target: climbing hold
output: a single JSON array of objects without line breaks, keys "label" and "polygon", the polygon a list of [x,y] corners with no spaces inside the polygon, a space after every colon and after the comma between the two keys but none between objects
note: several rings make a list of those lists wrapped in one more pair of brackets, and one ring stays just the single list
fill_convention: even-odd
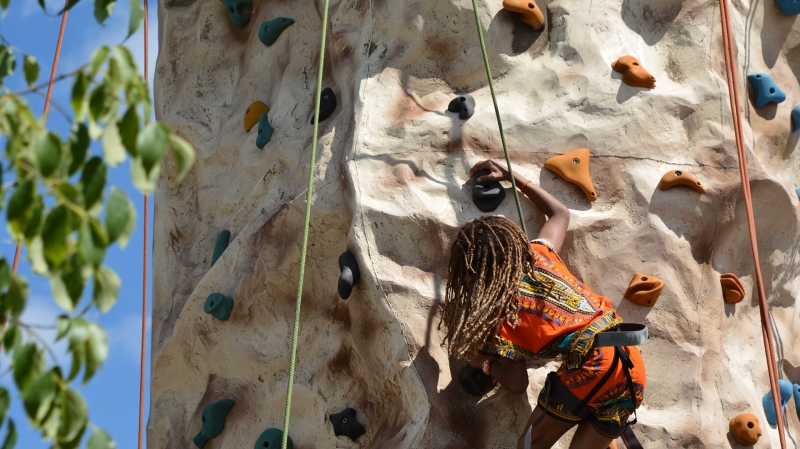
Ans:
[{"label": "climbing hold", "polygon": [[781,103],[786,100],[786,94],[780,90],[770,76],[764,73],[757,73],[746,76],[754,90],[754,104],[755,108],[760,108],[771,102],[776,104]]},{"label": "climbing hold", "polygon": [[[771,425],[777,425],[777,421],[774,406],[772,391],[768,391],[762,399],[762,405],[764,409],[767,421]],[[782,405],[782,412],[785,416],[785,406],[793,394],[793,387],[791,383],[785,379],[781,379],[778,381]]]},{"label": "climbing hold", "polygon": [[[326,120],[334,111],[337,105],[336,97],[332,89],[328,87],[324,89],[321,94],[320,113],[320,122]],[[312,114],[311,124],[314,125],[314,117]]]},{"label": "climbing hold", "polygon": [[351,408],[345,408],[342,412],[335,414],[331,414],[329,417],[334,429],[334,434],[337,436],[346,436],[353,441],[355,441],[366,432],[365,427],[356,420],[356,411]]},{"label": "climbing hold", "polygon": [[244,120],[244,128],[247,133],[258,123],[260,118],[262,114],[269,112],[269,107],[264,103],[260,101],[256,101],[251,104],[248,108],[245,113]]},{"label": "climbing hold", "polygon": [[597,194],[591,180],[589,169],[590,151],[586,148],[582,148],[573,150],[563,155],[554,157],[549,159],[545,162],[544,167],[554,172],[566,180],[579,186],[584,192],[588,201],[593,202],[597,199]]},{"label": "climbing hold", "polygon": [[474,182],[473,189],[473,203],[483,212],[491,212],[497,209],[505,197],[505,190],[499,181],[492,181],[480,183],[477,181],[480,177],[491,174],[489,170],[480,170],[474,174],[473,178]]},{"label": "climbing hold", "polygon": [[[275,428],[269,428],[262,433],[257,440],[254,446],[254,449],[281,449],[282,444],[283,431]],[[293,449],[293,444],[291,439],[289,436],[287,443],[287,449]]]},{"label": "climbing hold", "polygon": [[229,245],[230,235],[231,235],[229,230],[222,230],[218,236],[214,249],[211,262],[212,268],[216,262]]},{"label": "climbing hold", "polygon": [[459,113],[459,118],[463,120],[467,120],[474,114],[475,108],[475,101],[473,97],[469,95],[463,95],[458,97],[457,97],[450,102],[448,107],[448,111],[456,113]]},{"label": "climbing hold", "polygon": [[521,14],[523,22],[532,26],[536,30],[543,28],[545,23],[543,11],[534,2],[534,0],[503,0],[503,8],[507,10]]},{"label": "climbing hold", "polygon": [[256,145],[259,149],[263,149],[265,145],[269,142],[274,132],[274,128],[270,125],[267,113],[263,113],[259,119],[258,134],[256,138]]},{"label": "climbing hold", "polygon": [[340,275],[338,283],[338,292],[341,298],[345,300],[349,298],[352,292],[354,285],[358,283],[360,279],[360,270],[355,256],[348,250],[340,255],[338,261],[341,274]]},{"label": "climbing hold", "polygon": [[618,449],[618,447],[616,441],[617,440],[613,440],[609,445],[607,448],[608,449]]},{"label": "climbing hold", "polygon": [[795,132],[800,131],[800,105],[796,105],[792,110],[791,114],[792,128],[792,132]]},{"label": "climbing hold", "polygon": [[282,32],[296,22],[293,19],[281,17],[277,18],[263,23],[259,29],[258,34],[259,40],[267,46],[270,46],[275,43]]},{"label": "climbing hold", "polygon": [[737,276],[731,273],[721,275],[720,279],[723,291],[724,298],[727,303],[733,304],[741,302],[743,300],[745,293],[743,286]]},{"label": "climbing hold", "polygon": [[797,196],[798,194],[798,198],[800,198],[800,188],[797,188],[796,191]]},{"label": "climbing hold", "polygon": [[706,194],[707,192],[698,179],[692,174],[678,170],[666,172],[659,183],[659,189],[663,191],[678,185],[683,185],[691,187],[702,194]]},{"label": "climbing hold", "polygon": [[800,417],[800,385],[794,383],[793,388],[793,395],[795,402],[796,411],[799,419]]},{"label": "climbing hold", "polygon": [[651,307],[655,305],[665,285],[665,282],[655,277],[636,273],[624,295],[625,298],[637,304],[647,307]]},{"label": "climbing hold", "polygon": [[633,87],[648,88],[655,88],[656,79],[646,70],[642,67],[640,62],[634,56],[626,55],[613,62],[611,66],[613,70],[623,74],[623,82]]},{"label": "climbing hold", "polygon": [[754,415],[750,413],[743,413],[732,418],[729,425],[729,429],[734,438],[740,445],[749,446],[756,444],[762,433],[758,418]]},{"label": "climbing hold", "polygon": [[469,364],[461,372],[459,381],[461,386],[468,394],[480,397],[491,391],[495,384],[495,379],[491,376],[486,375],[481,369],[471,367]]},{"label": "climbing hold", "polygon": [[219,401],[209,404],[204,407],[201,415],[202,425],[200,432],[193,438],[193,442],[198,448],[202,449],[208,440],[215,438],[222,432],[228,412],[234,404],[234,400],[224,399]]},{"label": "climbing hold", "polygon": [[250,22],[253,12],[253,3],[249,0],[220,0],[225,5],[231,21],[239,28],[244,28]]},{"label": "climbing hold", "polygon": [[788,16],[792,16],[800,14],[800,0],[776,0],[776,2],[783,13]]},{"label": "climbing hold", "polygon": [[219,293],[214,293],[209,295],[204,304],[204,312],[210,314],[220,320],[224,321],[228,319],[233,305],[233,300]]}]

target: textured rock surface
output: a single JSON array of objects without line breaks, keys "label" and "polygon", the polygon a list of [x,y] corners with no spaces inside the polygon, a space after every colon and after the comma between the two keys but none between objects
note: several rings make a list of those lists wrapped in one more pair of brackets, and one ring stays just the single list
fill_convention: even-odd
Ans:
[{"label": "textured rock surface", "polygon": [[[761,399],[768,385],[722,53],[717,0],[558,0],[538,2],[547,15],[546,29],[538,33],[495,0],[480,0],[480,9],[514,167],[554,194],[572,209],[571,229],[562,253],[567,265],[596,291],[609,296],[627,321],[648,323],[651,337],[642,348],[648,371],[648,389],[637,429],[646,448],[730,447],[729,420],[741,412],[753,412],[765,423]],[[464,362],[448,359],[439,341],[437,303],[442,298],[449,245],[460,224],[481,214],[472,203],[467,170],[480,159],[503,157],[469,0],[332,0],[324,83],[336,91],[340,106],[322,126],[290,436],[298,448],[513,448],[551,363],[531,364],[528,397],[499,388],[480,400],[464,393],[457,381]],[[220,1],[162,0],[159,10],[160,46],[155,84],[157,115],[197,146],[197,164],[179,187],[173,184],[174,171],[165,170],[156,199],[151,400],[147,439],[150,448],[186,448],[199,427],[202,406],[226,397],[236,401],[223,431],[208,448],[250,448],[265,428],[282,426],[308,160],[322,2],[283,0],[256,3],[252,22],[242,30],[233,25]],[[798,293],[798,134],[790,134],[790,109],[800,101],[800,22],[781,14],[774,1],[732,2],[740,71],[769,73],[792,100],[757,110],[744,98],[745,128],[763,270],[784,378],[800,383],[800,329],[796,305]],[[599,199],[590,204],[580,189],[541,167],[546,159],[585,146],[592,154],[591,174]],[[242,128],[241,118],[254,97],[269,103],[275,134],[263,151]],[[634,272],[646,272],[667,282],[656,306],[646,309],[621,298]],[[654,91],[625,86],[609,64],[625,53],[636,56],[660,82]],[[358,258],[362,279],[347,302],[337,298],[338,256],[349,248]],[[357,442],[335,437],[327,415],[353,406],[368,431]],[[708,195],[685,189],[658,190],[661,174],[679,168],[702,178]],[[256,25],[279,15],[297,20],[271,48],[259,43]],[[202,312],[205,298],[215,291],[237,299],[229,319],[223,323]],[[741,279],[747,295],[738,305],[724,303],[719,276],[730,271]],[[471,94],[477,102],[475,115],[466,122],[445,113],[450,99],[459,94]],[[215,239],[223,228],[233,233],[224,257],[210,268]],[[542,225],[544,216],[526,201],[526,219],[532,236]],[[777,447],[777,432],[765,425],[760,445]],[[516,217],[510,194],[497,212]],[[793,435],[800,430],[795,414],[787,417]],[[739,89],[746,96],[748,86],[742,74]]]}]

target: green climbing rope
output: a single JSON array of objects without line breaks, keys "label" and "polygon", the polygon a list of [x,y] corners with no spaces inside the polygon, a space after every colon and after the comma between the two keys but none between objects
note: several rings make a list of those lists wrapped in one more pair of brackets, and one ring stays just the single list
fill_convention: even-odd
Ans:
[{"label": "green climbing rope", "polygon": [[318,73],[316,90],[314,124],[312,142],[312,149],[308,177],[305,217],[304,221],[300,267],[297,292],[292,339],[284,422],[282,440],[282,449],[287,449],[292,396],[295,371],[302,296],[307,252],[315,168],[316,155],[318,142],[319,121],[321,105],[321,97],[324,63],[329,5],[329,0],[324,0],[321,39],[318,68]]},{"label": "green climbing rope", "polygon": [[527,232],[524,217],[518,193],[514,179],[513,171],[499,110],[488,57],[482,30],[482,25],[478,11],[477,0],[472,0],[474,14],[476,22],[480,44],[489,85],[496,115],[497,122],[499,127],[499,132],[502,143],[507,166],[512,183],[515,201],[519,216],[521,228],[527,236]]}]

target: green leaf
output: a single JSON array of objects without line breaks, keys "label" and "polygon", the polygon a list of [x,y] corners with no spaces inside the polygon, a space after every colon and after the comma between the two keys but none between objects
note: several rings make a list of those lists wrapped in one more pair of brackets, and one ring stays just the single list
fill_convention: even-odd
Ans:
[{"label": "green leaf", "polygon": [[113,440],[106,432],[99,428],[93,428],[93,433],[91,437],[88,442],[86,449],[117,449],[117,445]]},{"label": "green leaf", "polygon": [[137,157],[136,143],[139,130],[139,120],[135,106],[130,106],[123,117],[123,119],[119,121],[119,132],[123,144],[125,148],[132,157]]},{"label": "green leaf", "polygon": [[26,81],[31,88],[39,78],[40,68],[37,61],[35,57],[29,55],[25,55],[24,60],[23,71]]},{"label": "green leaf", "polygon": [[32,214],[32,205],[35,193],[35,181],[32,179],[28,179],[17,185],[8,202],[7,217],[8,222],[13,234],[17,235],[21,235],[27,226]]},{"label": "green leaf", "polygon": [[85,347],[81,347],[74,350],[71,350],[72,354],[72,363],[70,372],[67,381],[71,381],[76,378],[85,359]]},{"label": "green leaf", "polygon": [[7,76],[12,75],[16,67],[16,60],[13,52],[4,45],[0,45],[0,85],[2,85],[3,79]]},{"label": "green leaf", "polygon": [[93,301],[97,306],[101,313],[106,313],[111,309],[117,300],[121,283],[120,279],[114,271],[105,266],[101,266],[95,271],[94,278],[94,286]]},{"label": "green leaf", "polygon": [[[0,291],[4,290],[8,287],[10,283],[11,271],[8,263],[5,258],[0,258]],[[0,419],[0,422],[2,422],[2,419]]]},{"label": "green leaf", "polygon": [[42,231],[42,236],[44,247],[44,255],[51,269],[61,266],[67,258],[67,238],[69,234],[71,226],[69,210],[64,205],[60,205],[51,210],[46,219]]},{"label": "green leaf", "polygon": [[92,79],[101,66],[105,63],[109,55],[110,50],[108,46],[102,46],[94,51],[92,55],[90,64],[91,68],[90,74],[89,78]]},{"label": "green leaf", "polygon": [[75,119],[79,122],[83,122],[85,111],[85,98],[89,85],[89,78],[85,75],[83,71],[79,71],[78,75],[77,75],[73,85],[71,97],[71,105],[76,116]]},{"label": "green leaf", "polygon": [[98,267],[101,264],[104,257],[106,248],[109,242],[107,233],[102,225],[94,217],[89,220],[81,223],[79,234],[79,242],[78,251],[83,259],[94,267]]},{"label": "green leaf", "polygon": [[81,299],[86,281],[86,279],[83,274],[82,266],[77,262],[77,258],[73,255],[65,265],[60,276],[64,283],[68,295],[73,305],[76,306]]},{"label": "green leaf", "polygon": [[10,282],[8,290],[6,294],[6,303],[9,311],[15,316],[21,314],[25,307],[25,304],[29,294],[29,288],[28,284],[24,278],[16,274],[12,274],[10,278]]},{"label": "green leaf", "polygon": [[59,136],[51,132],[48,132],[40,137],[36,144],[35,151],[38,166],[41,173],[46,178],[53,174],[58,167],[61,156],[61,142]]},{"label": "green leaf", "polygon": [[22,334],[20,329],[16,325],[12,325],[7,328],[3,337],[3,346],[8,353],[12,352],[16,352],[19,348],[22,342]]},{"label": "green leaf", "polygon": [[81,435],[87,424],[88,420],[88,408],[82,396],[77,392],[69,388],[62,393],[62,398],[61,421],[58,431],[58,442],[72,442]]},{"label": "green leaf", "polygon": [[125,247],[135,227],[136,213],[134,206],[123,191],[112,187],[111,193],[106,205],[106,227],[108,231],[109,241],[111,243],[118,241],[121,248]]},{"label": "green leaf", "polygon": [[57,318],[57,332],[56,341],[60,340],[65,336],[66,336],[70,328],[71,321],[67,315],[62,315]]},{"label": "green leaf", "polygon": [[142,164],[141,157],[136,157],[131,162],[131,176],[134,186],[144,194],[148,194],[152,192],[159,177],[161,169],[161,165],[156,165],[149,174],[145,173],[145,170]]},{"label": "green leaf", "polygon": [[71,176],[77,172],[84,164],[90,143],[90,139],[88,129],[84,123],[77,123],[73,127],[70,135],[69,142],[70,151],[72,158],[70,166],[68,171],[68,175]]},{"label": "green leaf", "polygon": [[146,126],[137,139],[137,150],[138,154],[141,158],[146,174],[149,174],[153,167],[160,162],[167,150],[169,142],[170,131],[165,125],[159,122],[153,122]]},{"label": "green leaf", "polygon": [[27,385],[22,392],[22,396],[23,404],[28,415],[36,424],[40,424],[42,420],[46,417],[56,396],[57,390],[55,375],[51,372],[47,372],[33,378]]},{"label": "green leaf", "polygon": [[178,182],[181,182],[191,168],[195,160],[195,153],[194,149],[190,143],[176,134],[172,134],[170,137],[170,142],[174,151],[174,155],[177,168]]},{"label": "green leaf", "polygon": [[115,4],[115,0],[95,0],[95,8],[94,15],[98,23],[101,24],[113,13],[114,6]]},{"label": "green leaf", "polygon": [[41,230],[44,219],[44,203],[42,197],[37,194],[34,198],[30,218],[23,232],[25,238],[29,240],[38,235]]},{"label": "green leaf", "polygon": [[125,161],[126,156],[125,149],[122,142],[117,123],[112,121],[106,125],[103,135],[103,151],[106,163],[112,167],[116,167],[120,164]]},{"label": "green leaf", "polygon": [[10,404],[10,396],[7,389],[0,387],[0,424],[4,421],[8,411]]},{"label": "green leaf", "polygon": [[32,343],[29,343],[14,352],[12,365],[15,382],[20,390],[24,390],[32,378],[38,374],[37,369],[40,365],[41,354],[36,345]]},{"label": "green leaf", "polygon": [[[8,7],[10,3],[10,0],[0,0],[0,7],[1,5],[4,13],[4,15],[7,11]],[[1,423],[3,421],[1,420],[0,420]],[[44,0],[39,0],[42,1]]]},{"label": "green leaf", "polygon": [[28,241],[28,254],[32,267],[32,271],[36,274],[43,275],[47,273],[48,268],[43,251],[43,243],[41,235],[36,235]]},{"label": "green leaf", "polygon": [[85,208],[90,209],[101,198],[106,181],[107,170],[106,165],[100,157],[95,156],[90,159],[84,168],[81,177],[79,185],[82,191],[85,203]]},{"label": "green leaf", "polygon": [[[51,407],[49,412],[45,417],[39,427],[41,434],[43,440],[52,440],[56,438],[61,416],[61,404],[60,395],[57,395],[52,406]],[[55,449],[54,445],[51,449]]]},{"label": "green leaf", "polygon": [[106,111],[108,101],[107,98],[108,91],[104,83],[93,89],[90,95],[89,104],[89,113],[93,121],[97,122],[102,118]]},{"label": "green leaf", "polygon": [[126,39],[135,33],[139,28],[142,22],[144,15],[144,9],[141,1],[137,0],[130,0],[130,15],[128,33]]},{"label": "green leaf", "polygon": [[16,443],[17,439],[17,433],[15,425],[13,420],[9,418],[5,437],[3,441],[2,446],[0,446],[0,449],[13,449]]},{"label": "green leaf", "polygon": [[83,382],[85,385],[93,377],[97,370],[104,362],[108,354],[108,345],[106,335],[101,326],[96,323],[88,323],[88,331],[89,337],[86,343],[86,364]]}]

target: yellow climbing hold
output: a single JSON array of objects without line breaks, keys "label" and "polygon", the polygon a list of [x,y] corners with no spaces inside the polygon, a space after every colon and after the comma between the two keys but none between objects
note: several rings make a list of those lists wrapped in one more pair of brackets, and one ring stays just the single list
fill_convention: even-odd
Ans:
[{"label": "yellow climbing hold", "polygon": [[249,106],[245,113],[244,120],[244,128],[247,133],[258,123],[260,118],[262,114],[269,112],[270,108],[266,106],[266,104],[260,101],[256,101]]}]

